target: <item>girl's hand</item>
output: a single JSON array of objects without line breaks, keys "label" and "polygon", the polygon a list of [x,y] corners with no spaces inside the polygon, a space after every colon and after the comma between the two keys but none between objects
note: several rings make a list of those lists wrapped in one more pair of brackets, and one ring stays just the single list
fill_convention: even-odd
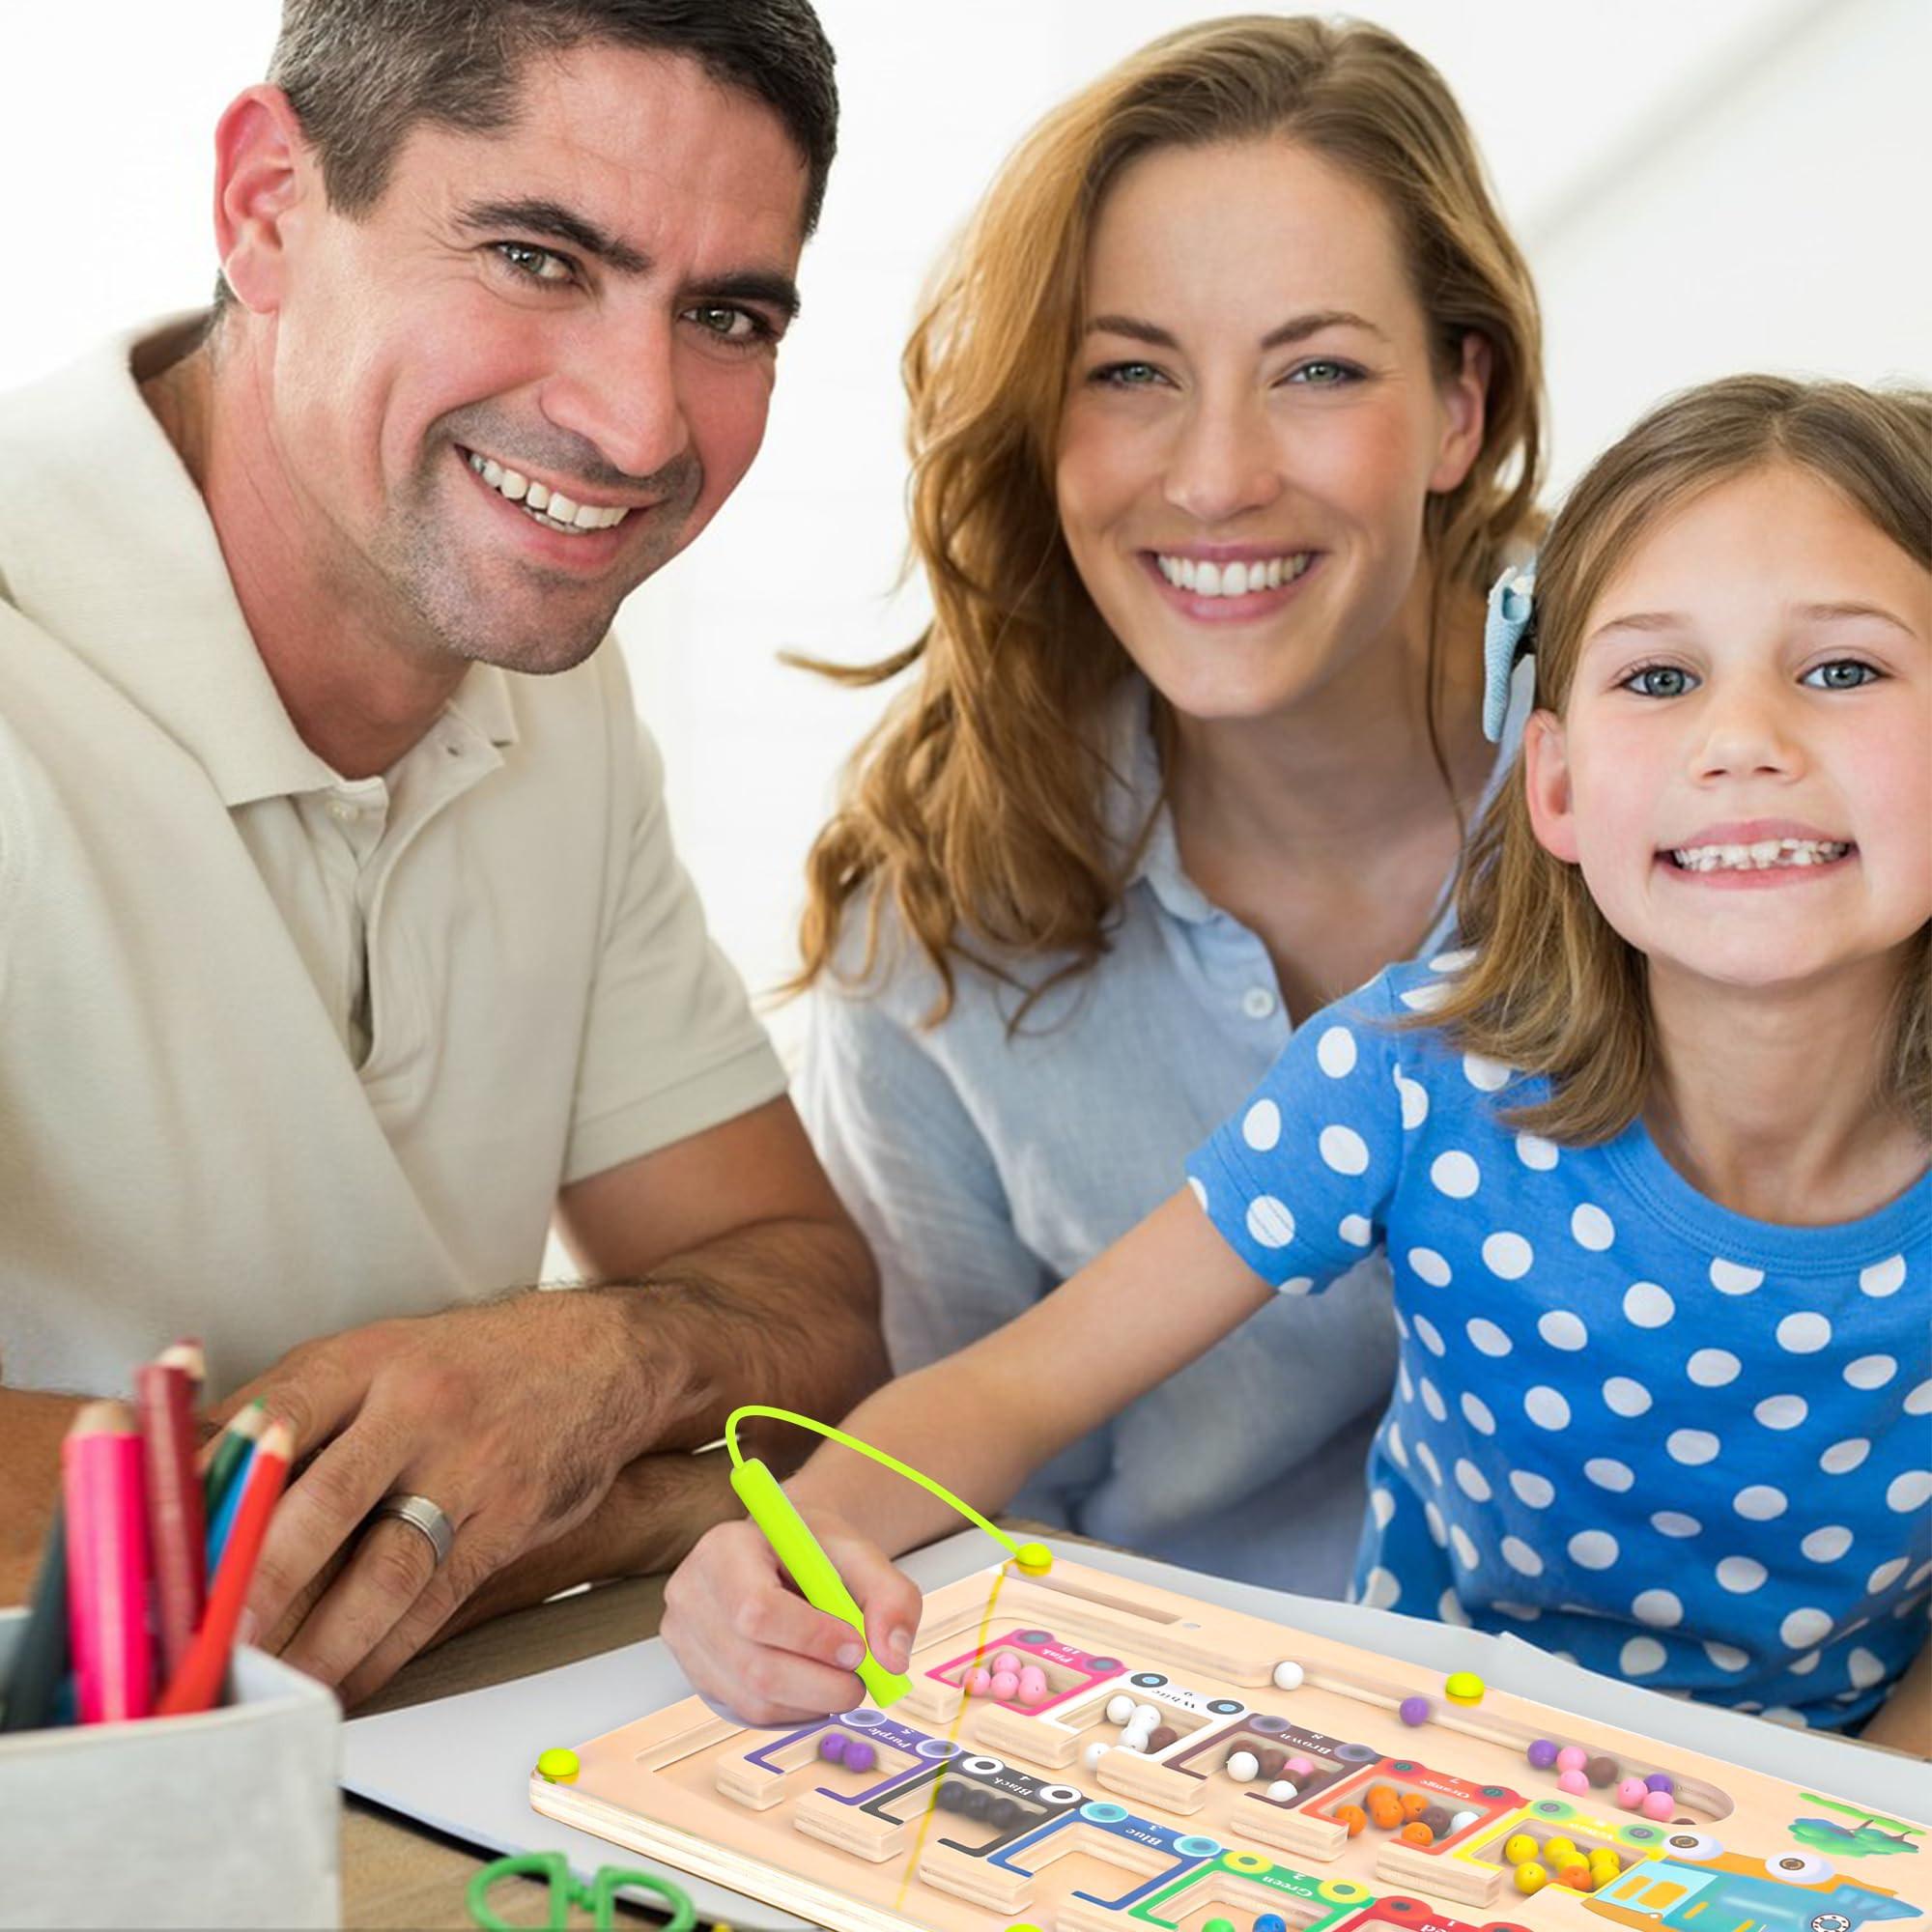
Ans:
[{"label": "girl's hand", "polygon": [[[704,1535],[667,1583],[661,1634],[699,1695],[750,1725],[783,1724],[854,1709],[870,1699],[853,1671],[863,1653],[857,1634],[846,1622],[811,1607],[793,1590],[770,1544],[755,1523],[740,1520],[715,1526]],[[830,1511],[801,1512],[866,1616],[867,1643],[883,1666],[902,1671],[908,1663],[922,1605],[921,1592],[878,1548]]]}]

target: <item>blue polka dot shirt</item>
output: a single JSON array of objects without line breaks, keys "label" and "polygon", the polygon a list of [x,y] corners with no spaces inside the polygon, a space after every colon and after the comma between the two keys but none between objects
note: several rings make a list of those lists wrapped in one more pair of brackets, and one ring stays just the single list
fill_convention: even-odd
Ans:
[{"label": "blue polka dot shirt", "polygon": [[1251,1266],[1289,1295],[1320,1293],[1380,1242],[1392,1263],[1401,1350],[1398,1389],[1370,1451],[1370,1500],[1351,1595],[1374,1605],[1521,1634],[1592,1669],[1793,1722],[1838,1728],[1866,1717],[1924,1642],[1932,1555],[1932,1174],[1868,1218],[1830,1227],[1783,1227],[1742,1218],[1701,1196],[1661,1155],[1640,1121],[1605,1146],[1569,1149],[1503,1125],[1497,1111],[1545,1098],[1548,1085],[1391,1021],[1432,1008],[1465,954],[1396,966],[1300,1028],[1250,1101],[1189,1162],[1190,1182],[1218,1230]]}]

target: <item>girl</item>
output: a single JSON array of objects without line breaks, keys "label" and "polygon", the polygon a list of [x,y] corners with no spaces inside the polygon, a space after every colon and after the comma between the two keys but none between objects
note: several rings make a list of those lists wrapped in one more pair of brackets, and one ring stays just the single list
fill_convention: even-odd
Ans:
[{"label": "girl", "polygon": [[[1317,1293],[1385,1238],[1403,1341],[1398,1391],[1377,1434],[1355,1584],[1365,1602],[1526,1634],[1596,1669],[1802,1723],[1858,1725],[1906,1683],[1868,1734],[1928,1749],[1923,1642],[1932,1543],[1927,1287],[1932,1281],[1932,397],[1743,377],[1676,399],[1636,427],[1583,478],[1548,537],[1536,582],[1499,585],[1489,637],[1496,698],[1520,647],[1532,651],[1537,702],[1511,782],[1480,826],[1458,900],[1466,950],[1386,971],[1300,1029],[1253,1099],[1194,1156],[1186,1187],[1039,1307],[958,1355],[883,1389],[848,1424],[986,1506],[1000,1503],[1040,1460],[1173,1372],[1274,1295]],[[672,1581],[665,1632],[697,1687],[757,1721],[849,1706],[848,1630],[785,1594],[760,1533],[741,1523],[713,1531]],[[919,1598],[883,1558],[947,1526],[925,1494],[834,1448],[815,1455],[790,1488],[863,1605],[881,1657],[902,1664]]]}]

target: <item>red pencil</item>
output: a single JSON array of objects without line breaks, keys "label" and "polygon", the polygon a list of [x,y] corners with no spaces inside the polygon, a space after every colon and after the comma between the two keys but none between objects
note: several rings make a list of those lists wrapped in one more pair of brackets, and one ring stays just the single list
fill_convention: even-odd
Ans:
[{"label": "red pencil", "polygon": [[163,1681],[172,1677],[184,1662],[202,1614],[205,1594],[202,1484],[194,1468],[195,1443],[190,1378],[185,1368],[157,1362],[141,1366],[136,1373],[136,1394],[142,1427],[149,1533],[156,1585],[156,1605]]},{"label": "red pencil", "polygon": [[183,1665],[174,1673],[156,1708],[157,1716],[178,1715],[209,1709],[220,1694],[238,1623],[273,1508],[285,1481],[293,1452],[293,1431],[287,1423],[274,1422],[265,1431],[249,1466],[242,1497],[220,1565],[209,1591],[207,1612]]},{"label": "red pencil", "polygon": [[63,1490],[67,1520],[71,1642],[76,1669],[78,1716],[84,1724],[148,1716],[153,1696],[153,1662],[146,1624],[146,1592],[149,1574],[141,1444],[132,1411],[122,1402],[95,1402],[81,1407],[63,1444]]}]

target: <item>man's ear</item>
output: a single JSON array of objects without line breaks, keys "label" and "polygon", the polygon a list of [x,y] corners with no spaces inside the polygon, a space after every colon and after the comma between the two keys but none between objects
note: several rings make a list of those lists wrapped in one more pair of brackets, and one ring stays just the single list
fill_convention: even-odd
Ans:
[{"label": "man's ear", "polygon": [[270,312],[278,308],[285,291],[290,218],[307,194],[320,192],[320,181],[290,102],[282,90],[264,84],[247,88],[228,106],[217,125],[214,212],[216,240],[225,280],[238,300],[252,311]]},{"label": "man's ear", "polygon": [[1437,495],[1454,490],[1463,482],[1481,448],[1487,421],[1487,396],[1494,356],[1488,337],[1472,329],[1463,336],[1460,368],[1437,387],[1444,411],[1442,438],[1427,488]]},{"label": "man's ear", "polygon": [[1526,723],[1522,741],[1526,802],[1532,827],[1539,843],[1555,858],[1575,865],[1578,860],[1564,727],[1553,713],[1538,709]]}]

